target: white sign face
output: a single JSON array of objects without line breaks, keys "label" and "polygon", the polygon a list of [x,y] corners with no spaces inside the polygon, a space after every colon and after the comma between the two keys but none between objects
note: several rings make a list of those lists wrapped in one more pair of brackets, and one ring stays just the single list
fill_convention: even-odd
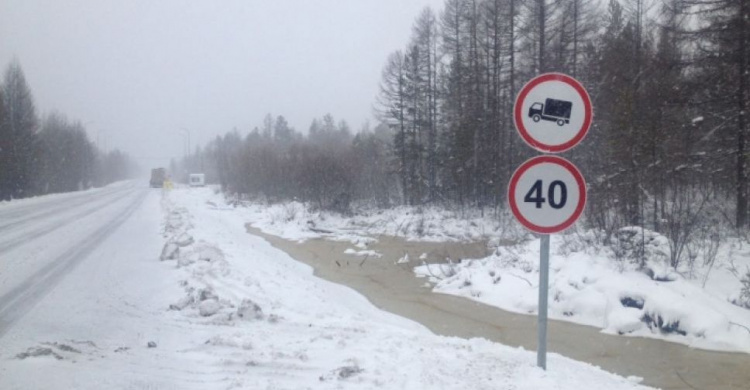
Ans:
[{"label": "white sign face", "polygon": [[556,73],[547,73],[534,78],[521,89],[515,103],[514,110],[514,119],[518,132],[527,144],[536,149],[543,152],[562,152],[568,150],[578,144],[585,136],[591,124],[592,118],[592,108],[590,99],[586,91],[578,81],[567,75]]},{"label": "white sign face", "polygon": [[556,156],[545,155],[532,158],[521,165],[512,176],[509,187],[508,198],[510,207],[515,217],[528,229],[538,233],[549,234],[564,230],[572,225],[581,215],[585,206],[586,194],[586,186],[583,177],[578,169],[571,162]]}]

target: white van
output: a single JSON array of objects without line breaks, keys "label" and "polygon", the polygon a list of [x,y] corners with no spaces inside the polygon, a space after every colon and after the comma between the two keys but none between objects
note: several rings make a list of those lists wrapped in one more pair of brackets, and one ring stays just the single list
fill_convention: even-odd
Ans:
[{"label": "white van", "polygon": [[199,173],[189,174],[189,185],[192,187],[201,187],[205,186],[205,174]]}]

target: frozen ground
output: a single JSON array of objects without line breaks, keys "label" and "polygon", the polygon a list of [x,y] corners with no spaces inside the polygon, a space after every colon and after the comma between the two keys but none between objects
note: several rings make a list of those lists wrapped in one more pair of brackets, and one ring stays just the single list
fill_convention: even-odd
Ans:
[{"label": "frozen ground", "polygon": [[[35,297],[31,306],[0,335],[0,389],[118,388],[217,389],[245,388],[262,389],[352,389],[356,388],[411,389],[629,389],[641,387],[631,381],[556,355],[550,355],[548,372],[535,368],[535,354],[478,339],[468,340],[435,336],[420,325],[379,310],[352,290],[313,277],[310,268],[297,262],[259,238],[246,234],[244,213],[226,206],[208,189],[178,189],[164,196],[158,191],[143,188],[132,192],[139,205],[131,216],[87,252],[46,293]],[[70,231],[65,237],[74,242],[75,234]]]},{"label": "frozen ground", "polygon": [[[727,234],[717,245],[714,262],[706,264],[711,241],[693,246],[694,267],[681,266],[676,270],[668,266],[670,249],[666,238],[655,233],[645,231],[649,275],[638,270],[630,255],[641,236],[638,229],[626,228],[619,233],[621,246],[602,246],[591,231],[553,236],[550,281],[550,318],[594,326],[608,333],[662,339],[704,349],[750,353],[750,310],[731,303],[740,301],[741,278],[750,267],[750,242]],[[308,211],[300,202],[267,206],[253,203],[247,205],[254,226],[272,234],[295,240],[321,237],[352,242],[353,248],[346,250],[353,255],[361,255],[370,241],[381,234],[401,236],[411,240],[439,241],[460,240],[486,240],[494,252],[484,259],[446,259],[446,264],[423,265],[414,269],[419,277],[428,277],[436,292],[458,295],[518,313],[537,314],[539,240],[521,229],[508,216],[449,211],[430,208],[420,210],[406,207],[377,211],[366,211],[348,218],[329,213]],[[397,258],[383,261],[402,262],[420,260]],[[629,234],[634,242],[625,242]]]}]

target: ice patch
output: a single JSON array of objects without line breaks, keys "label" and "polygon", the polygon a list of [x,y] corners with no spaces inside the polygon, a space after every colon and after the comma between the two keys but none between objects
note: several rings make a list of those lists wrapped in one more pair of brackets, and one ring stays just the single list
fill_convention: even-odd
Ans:
[{"label": "ice patch", "polygon": [[409,262],[409,257],[408,253],[405,253],[404,256],[403,256],[397,260],[397,264],[404,264]]},{"label": "ice patch", "polygon": [[349,248],[344,251],[345,254],[348,254],[358,256],[363,256],[379,258],[383,256],[379,253],[373,250],[360,250],[358,251],[354,249],[350,248]]}]

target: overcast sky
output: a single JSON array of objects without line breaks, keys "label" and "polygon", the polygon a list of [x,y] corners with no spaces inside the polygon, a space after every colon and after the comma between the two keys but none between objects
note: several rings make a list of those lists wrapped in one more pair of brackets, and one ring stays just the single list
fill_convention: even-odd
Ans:
[{"label": "overcast sky", "polygon": [[415,18],[428,4],[438,13],[444,0],[99,0],[0,0],[0,65],[4,69],[13,57],[18,58],[31,88],[40,114],[56,110],[84,123],[93,142],[98,138],[109,149],[117,147],[131,154],[144,168],[166,164],[170,157],[181,157],[184,148],[180,128],[189,129],[194,147],[236,127],[244,133],[261,124],[265,114],[284,115],[297,130],[306,132],[312,119],[330,113],[356,130],[367,120],[373,122],[372,107],[380,79],[380,73],[388,54],[407,45]]}]

